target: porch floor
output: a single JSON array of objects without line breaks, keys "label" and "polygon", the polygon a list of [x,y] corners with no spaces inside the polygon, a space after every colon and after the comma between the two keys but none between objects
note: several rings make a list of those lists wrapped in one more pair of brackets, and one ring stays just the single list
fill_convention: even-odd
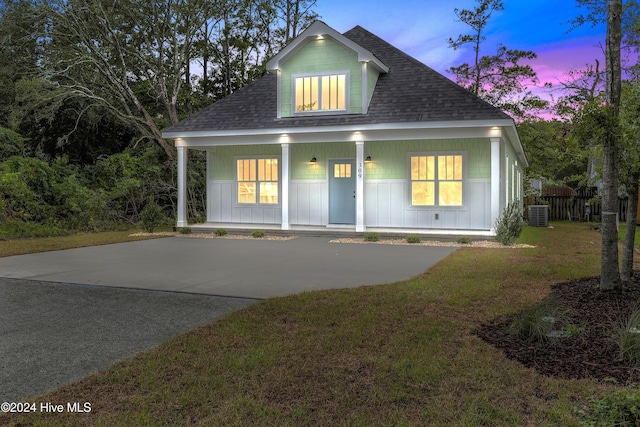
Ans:
[{"label": "porch floor", "polygon": [[493,235],[487,230],[462,230],[454,229],[448,230],[436,229],[385,228],[377,227],[367,227],[365,232],[356,232],[355,226],[349,225],[310,226],[304,225],[291,225],[289,230],[282,230],[280,224],[260,224],[218,223],[209,222],[197,224],[188,224],[193,233],[211,233],[220,228],[232,233],[242,235],[248,235],[257,230],[263,230],[271,235],[280,236],[292,236],[290,235],[342,238],[363,237],[365,233],[372,232],[378,233],[381,238],[404,238],[408,235],[418,235],[428,240],[453,241],[462,236],[466,236],[477,239],[486,240],[493,239]]}]

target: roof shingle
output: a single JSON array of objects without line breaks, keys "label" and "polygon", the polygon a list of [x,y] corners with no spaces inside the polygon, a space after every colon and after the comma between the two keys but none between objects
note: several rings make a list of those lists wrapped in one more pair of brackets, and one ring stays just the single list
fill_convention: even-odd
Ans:
[{"label": "roof shingle", "polygon": [[390,123],[511,119],[510,116],[459,86],[450,80],[361,27],[357,26],[343,34],[348,38],[368,50],[389,67],[389,72],[379,76],[367,114],[346,114],[277,118],[277,80],[275,74],[269,74],[205,108],[166,130],[165,133],[180,133],[237,130],[249,130],[346,125],[358,125]]}]

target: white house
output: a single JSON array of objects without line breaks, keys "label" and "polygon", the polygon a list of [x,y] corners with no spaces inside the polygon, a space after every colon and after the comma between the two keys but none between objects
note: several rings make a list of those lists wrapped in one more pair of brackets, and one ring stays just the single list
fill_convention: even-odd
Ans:
[{"label": "white house", "polygon": [[494,235],[494,223],[509,202],[523,199],[523,172],[527,162],[514,122],[508,115],[465,90],[448,79],[359,26],[341,34],[321,21],[317,21],[268,62],[266,76],[204,109],[165,131],[163,137],[175,140],[178,152],[178,227],[186,227],[186,171],[188,150],[204,150],[207,155],[207,224],[268,225],[287,230],[300,226],[325,228],[338,227],[357,231],[390,229],[459,234]]}]

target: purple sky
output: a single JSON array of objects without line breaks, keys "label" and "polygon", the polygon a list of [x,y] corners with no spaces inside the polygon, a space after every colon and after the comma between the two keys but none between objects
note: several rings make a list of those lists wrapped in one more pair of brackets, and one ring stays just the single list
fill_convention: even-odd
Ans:
[{"label": "purple sky", "polygon": [[[469,27],[455,19],[454,8],[473,9],[478,5],[475,0],[454,0],[450,2],[435,0],[388,1],[374,0],[318,0],[316,9],[323,21],[340,32],[345,32],[358,24],[439,72],[450,77],[446,70],[452,66],[473,61],[473,52],[470,46],[456,51],[448,47],[447,39],[468,31]],[[566,72],[573,69],[584,69],[587,63],[593,64],[596,58],[604,65],[603,47],[606,29],[603,24],[595,28],[585,26],[569,32],[570,26],[569,21],[585,11],[579,9],[574,0],[504,0],[505,10],[494,15],[489,22],[482,54],[493,55],[499,42],[511,49],[532,50],[539,56],[531,65],[537,73],[541,83],[549,82],[555,86],[560,81],[566,80]],[[562,95],[556,92],[554,96]]]}]

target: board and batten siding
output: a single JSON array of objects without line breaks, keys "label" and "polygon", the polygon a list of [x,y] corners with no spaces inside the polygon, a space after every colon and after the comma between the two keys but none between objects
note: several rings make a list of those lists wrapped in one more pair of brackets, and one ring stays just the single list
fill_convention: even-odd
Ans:
[{"label": "board and batten siding", "polygon": [[[469,229],[486,230],[491,228],[490,209],[491,185],[490,181],[491,155],[489,139],[460,139],[456,140],[422,140],[365,142],[363,155],[372,157],[372,162],[365,164],[364,198],[366,227],[453,229]],[[290,146],[290,161],[289,222],[294,225],[328,225],[329,209],[327,162],[332,159],[355,159],[355,142],[336,142],[334,143],[296,144]],[[281,155],[281,147],[277,145],[257,146],[219,147],[208,153],[207,220],[211,222],[231,222],[277,224],[281,222],[281,207],[240,207],[236,204],[235,159],[239,157]],[[410,200],[409,160],[410,153],[463,153],[465,161],[463,207],[411,207]],[[318,160],[315,164],[308,162],[313,156]]]}]

